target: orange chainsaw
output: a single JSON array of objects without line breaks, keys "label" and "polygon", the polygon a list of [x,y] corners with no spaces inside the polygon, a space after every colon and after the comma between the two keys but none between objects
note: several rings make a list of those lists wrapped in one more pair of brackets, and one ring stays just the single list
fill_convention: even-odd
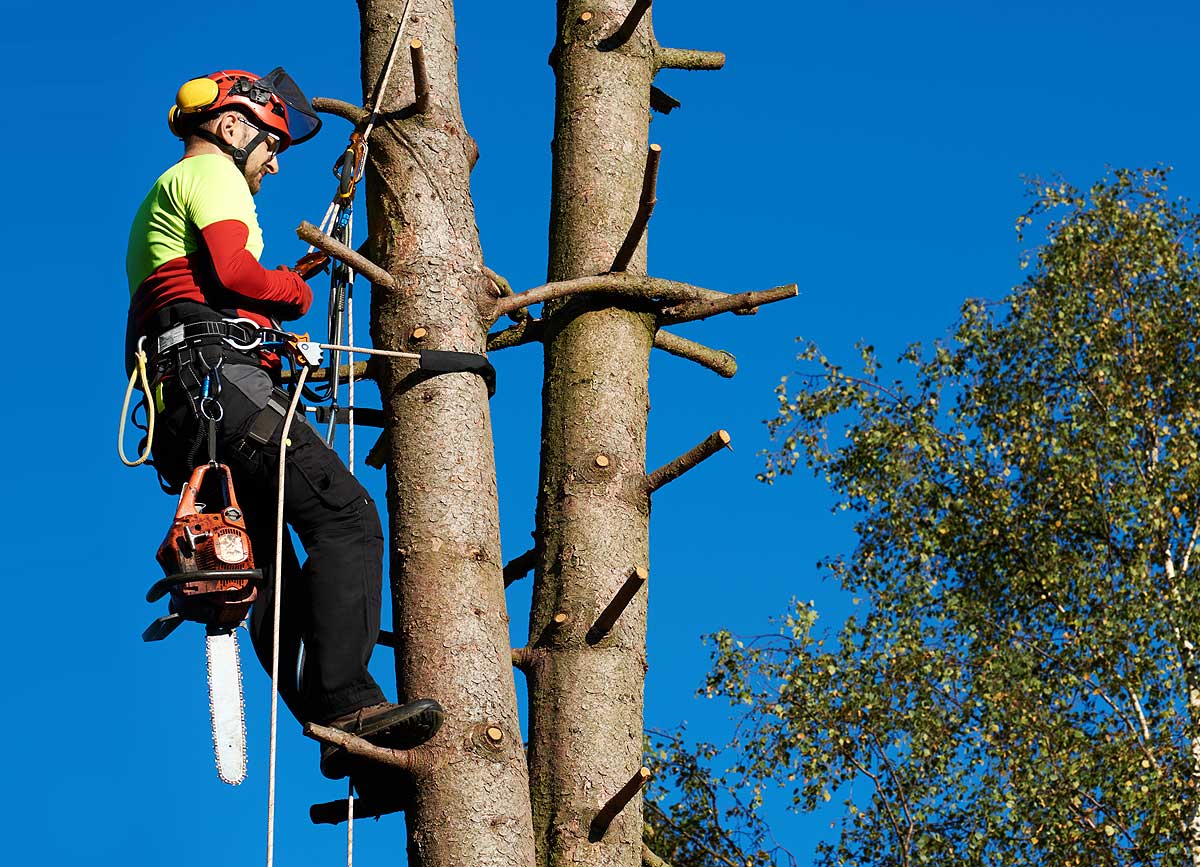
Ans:
[{"label": "orange chainsaw", "polygon": [[[145,595],[151,604],[170,594],[169,613],[155,620],[142,634],[143,642],[159,641],[174,631],[185,619],[205,624],[210,708],[218,774],[224,782],[235,785],[244,780],[246,767],[244,709],[236,628],[244,620],[256,598],[262,570],[255,569],[250,540],[227,466],[214,462],[197,466],[183,490],[170,528],[156,556],[165,574]],[[218,471],[222,508],[210,512],[197,501],[209,469]]]}]

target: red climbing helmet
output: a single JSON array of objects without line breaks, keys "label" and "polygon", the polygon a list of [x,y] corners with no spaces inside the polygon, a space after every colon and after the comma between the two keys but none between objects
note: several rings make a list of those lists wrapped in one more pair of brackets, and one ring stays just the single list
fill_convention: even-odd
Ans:
[{"label": "red climbing helmet", "polygon": [[185,82],[180,88],[168,116],[169,127],[177,137],[184,138],[195,131],[197,124],[219,112],[231,109],[237,110],[262,131],[276,134],[280,140],[276,153],[310,138],[320,129],[321,122],[310,102],[292,79],[280,66],[261,77],[241,70],[222,70]]}]

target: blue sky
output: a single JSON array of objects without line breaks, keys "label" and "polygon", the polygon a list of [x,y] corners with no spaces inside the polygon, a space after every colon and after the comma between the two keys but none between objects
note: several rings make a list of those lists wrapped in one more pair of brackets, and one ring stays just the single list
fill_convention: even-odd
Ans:
[{"label": "blue sky", "polygon": [[[999,297],[1020,278],[1013,220],[1025,208],[1021,176],[1057,173],[1085,186],[1111,165],[1174,164],[1174,190],[1195,197],[1200,191],[1193,57],[1200,12],[1185,2],[861,2],[728,4],[656,3],[656,33],[664,45],[725,50],[730,61],[720,73],[666,72],[657,82],[684,107],[652,122],[651,139],[664,149],[649,251],[651,273],[731,292],[798,282],[800,297],[750,317],[725,317],[678,330],[737,355],[741,372],[731,382],[666,355],[652,363],[649,464],[656,467],[719,427],[732,431],[734,448],[658,493],[653,509],[647,721],[664,727],[686,719],[693,734],[716,741],[728,729],[726,708],[693,698],[708,663],[699,636],[722,627],[749,634],[765,631],[793,596],[815,599],[833,626],[847,605],[815,572],[815,560],[853,544],[819,482],[800,476],[768,488],[754,481],[778,378],[791,369],[797,335],[818,340],[831,358],[852,361],[854,340],[867,339],[889,360],[908,342],[943,336],[966,296]],[[0,41],[10,73],[3,143],[10,199],[3,225],[10,244],[6,284],[17,323],[9,350],[11,401],[4,411],[4,562],[10,614],[0,636],[7,789],[3,814],[10,863],[207,866],[215,859],[260,860],[265,838],[267,683],[245,646],[250,778],[237,790],[220,785],[211,766],[201,634],[193,627],[156,646],[141,645],[139,632],[159,611],[141,600],[158,571],[152,557],[173,509],[148,470],[126,471],[114,455],[126,291],[123,263],[128,222],[148,186],[179,154],[163,121],[177,86],[186,78],[220,67],[289,70],[309,94],[359,99],[357,10],[348,0],[199,7],[175,2],[67,3],[49,21],[33,3],[10,4]],[[471,180],[486,261],[520,289],[544,280],[554,82],[546,60],[554,38],[554,3],[475,4],[459,3],[460,85],[467,124],[483,155]],[[541,353],[527,346],[495,355],[501,387],[493,403],[505,556],[527,548],[536,492]],[[329,166],[344,144],[349,125],[331,118],[321,136],[287,154],[258,201],[269,265],[294,261],[305,249],[292,232],[301,219],[318,222],[333,191]],[[286,719],[281,736],[277,864],[342,863],[343,833],[307,824],[307,805],[344,793],[316,772],[316,749]],[[357,864],[394,863],[403,856],[403,825],[395,818],[357,827]],[[772,807],[777,837],[805,863],[835,814],[798,818]],[[514,643],[525,642],[529,581],[508,591]],[[366,483],[383,503],[382,474],[364,468]],[[381,682],[393,683],[386,651],[373,665]],[[366,333],[367,293],[359,291],[359,334]]]}]

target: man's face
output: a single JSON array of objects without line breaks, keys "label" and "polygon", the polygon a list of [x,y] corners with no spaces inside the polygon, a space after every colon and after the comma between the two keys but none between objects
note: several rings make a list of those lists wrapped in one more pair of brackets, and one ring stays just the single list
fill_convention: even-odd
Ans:
[{"label": "man's face", "polygon": [[[275,174],[278,170],[278,163],[276,153],[281,140],[275,134],[270,134],[248,155],[243,173],[251,194],[256,195],[260,190],[263,178],[268,174]],[[236,133],[240,138],[235,146],[246,147],[259,133],[259,128],[238,114],[234,114],[237,120]]]}]

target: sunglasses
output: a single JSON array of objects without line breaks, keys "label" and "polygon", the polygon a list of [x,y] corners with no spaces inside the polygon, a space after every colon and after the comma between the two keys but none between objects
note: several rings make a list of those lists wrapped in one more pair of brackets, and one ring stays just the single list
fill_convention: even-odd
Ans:
[{"label": "sunglasses", "polygon": [[[269,155],[273,157],[278,153],[279,147],[281,141],[280,137],[273,133],[267,132],[265,141],[264,142],[268,149]],[[261,128],[250,122],[239,114],[234,114],[237,120],[259,133],[265,132]]]}]

